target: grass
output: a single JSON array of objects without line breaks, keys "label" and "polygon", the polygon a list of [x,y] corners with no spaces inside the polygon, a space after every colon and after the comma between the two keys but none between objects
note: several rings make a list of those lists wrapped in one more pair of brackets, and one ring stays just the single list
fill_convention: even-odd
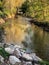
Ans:
[{"label": "grass", "polygon": [[47,61],[43,61],[45,60],[41,61],[39,61],[37,62],[41,65],[49,65],[49,62]]},{"label": "grass", "polygon": [[0,55],[5,58],[8,58],[10,54],[6,52],[4,48],[0,47]]}]

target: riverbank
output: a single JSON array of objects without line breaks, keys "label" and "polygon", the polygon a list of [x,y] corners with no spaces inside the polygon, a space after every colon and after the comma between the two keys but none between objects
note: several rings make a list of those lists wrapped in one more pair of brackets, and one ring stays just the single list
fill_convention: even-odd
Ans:
[{"label": "riverbank", "polygon": [[[32,63],[35,59],[35,62],[42,61],[43,60],[38,57],[38,55],[37,57],[35,53],[28,51],[26,50],[28,49],[24,49],[24,47],[17,45],[12,44],[8,44],[0,43],[0,57],[1,59],[0,60],[1,64],[0,65],[3,64],[7,65],[5,64],[17,65],[30,65],[28,64],[32,65],[34,63]],[[38,65],[39,64],[37,64],[37,65]],[[36,63],[35,63],[35,64],[36,64]]]},{"label": "riverbank", "polygon": [[[38,28],[37,31],[33,31],[36,33],[32,40],[35,39],[34,44],[37,44],[37,45],[35,45],[35,47],[34,48],[37,47],[36,49],[39,49],[37,50],[38,53],[39,53],[39,55],[37,54],[39,57],[43,58],[43,59],[46,60],[46,58],[45,59],[43,57],[45,57],[45,56],[44,56],[47,53],[46,57],[49,57],[48,55],[48,52],[47,52],[49,50],[48,47],[47,47],[49,44],[48,44],[49,42],[45,40],[49,40],[49,37],[48,37],[49,35],[46,34],[47,36],[45,37],[45,30],[44,33],[42,33],[42,35],[40,34],[42,31],[38,31]],[[16,34],[14,33],[14,35],[12,33],[13,33],[13,31],[15,31],[17,29],[12,27],[9,27],[9,29],[12,28],[12,30],[13,30],[12,32],[9,30],[11,34],[10,35],[11,35],[10,37],[10,41],[12,41],[14,45],[15,44],[15,42],[13,42],[13,40],[17,40],[15,37],[15,36],[17,36],[17,33]],[[25,22],[27,21],[27,22],[30,21],[30,19],[29,20],[25,17],[18,16],[18,20],[16,20],[16,22],[19,22],[19,21],[22,22],[21,24],[23,25],[22,23],[23,23],[23,20]],[[7,24],[5,24],[7,26],[6,28],[8,27],[7,24],[10,22],[11,22],[11,19],[8,22]],[[23,33],[20,33],[19,37],[22,37],[22,35],[21,34]],[[42,52],[38,52],[38,50],[40,51],[43,50]],[[15,22],[15,20],[12,20],[13,22]],[[1,33],[1,35],[3,35],[2,32],[0,32]],[[29,47],[30,47],[31,43],[29,44]],[[30,33],[29,35],[31,34],[31,36],[33,35]],[[46,46],[46,50],[44,46]],[[44,53],[44,55],[40,53]],[[6,37],[7,40],[9,39]],[[42,42],[45,41],[46,43]],[[6,31],[3,29],[3,31]],[[8,29],[7,29],[7,32],[8,32]],[[11,38],[11,36],[14,38]],[[18,38],[18,41],[19,41],[19,38]],[[28,39],[28,41],[31,41]],[[29,23],[29,25],[31,24]],[[24,30],[24,28],[22,28]],[[9,36],[9,34],[7,34]],[[0,36],[0,37],[2,37],[2,36]],[[29,29],[29,26],[28,29]],[[20,32],[20,31],[17,31]],[[42,49],[45,49],[45,50]],[[18,20],[20,20],[18,21]],[[17,27],[17,25],[16,26]],[[25,26],[26,27],[26,25]],[[20,28],[20,26],[19,27]],[[6,33],[5,34],[6,35]],[[14,36],[14,35],[16,35]],[[11,40],[11,39],[13,39]],[[36,41],[38,41],[36,42]],[[39,43],[41,43],[39,44]],[[33,48],[33,46],[32,47]],[[44,52],[44,51],[46,51]],[[7,21],[6,22],[7,22]],[[13,23],[14,24],[14,23]],[[16,23],[17,24],[17,23]],[[14,25],[15,26],[15,25]],[[40,29],[40,28],[39,28]],[[19,30],[19,29],[18,30]],[[33,30],[33,29],[32,29]],[[22,30],[21,30],[22,31]],[[47,33],[47,32],[46,32]],[[12,34],[12,35],[11,35]],[[43,34],[44,34],[44,35]],[[20,35],[21,35],[21,36]],[[27,35],[28,36],[28,35]],[[14,37],[13,37],[14,36]],[[30,37],[30,36],[29,36]],[[36,38],[35,38],[36,37]],[[0,38],[1,39],[1,38]],[[3,41],[3,40],[2,40]],[[27,41],[27,40],[26,40]],[[16,41],[17,42],[17,41]],[[7,43],[7,42],[6,42]],[[29,43],[29,42],[28,42]],[[27,44],[27,43],[26,43]],[[33,44],[32,44],[33,45]],[[45,45],[46,44],[46,45]],[[48,50],[47,49],[48,49]],[[41,55],[40,54],[41,54]],[[43,57],[42,57],[43,56]]]},{"label": "riverbank", "polygon": [[30,23],[42,28],[44,31],[49,32],[49,22],[40,22],[35,19],[32,17],[20,14],[19,12],[18,15],[19,15],[26,18],[31,19],[29,21]]},{"label": "riverbank", "polygon": [[8,64],[13,65],[36,65],[34,64],[39,65],[41,65],[46,64],[44,65],[49,64],[48,62],[44,61],[40,58],[37,56],[36,57],[36,53],[31,52],[27,51],[27,47],[26,49],[22,46],[12,44],[8,44],[0,43],[0,65],[10,65]]},{"label": "riverbank", "polygon": [[28,21],[32,24],[33,23],[35,25],[42,28],[44,31],[49,32],[49,23],[47,22],[39,22],[35,20],[30,20],[32,21]]},{"label": "riverbank", "polygon": [[49,32],[49,23],[47,22],[41,22],[37,21],[31,17],[19,14],[15,17],[8,18],[10,17],[6,18],[2,19],[4,18],[0,18],[0,25],[1,25],[6,22],[7,19],[15,18],[19,18],[17,17],[20,16],[30,19],[27,21],[30,22],[30,23],[42,28],[44,31]]}]

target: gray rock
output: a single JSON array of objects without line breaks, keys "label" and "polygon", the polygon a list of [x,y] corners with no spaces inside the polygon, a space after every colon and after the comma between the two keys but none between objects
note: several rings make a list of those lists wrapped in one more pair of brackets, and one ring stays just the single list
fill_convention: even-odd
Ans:
[{"label": "gray rock", "polygon": [[5,51],[10,54],[13,54],[15,49],[14,47],[8,47],[4,49],[6,50]]},{"label": "gray rock", "polygon": [[14,52],[14,56],[15,55],[19,58],[21,56],[21,52],[20,52],[19,48],[16,48]]},{"label": "gray rock", "polygon": [[32,65],[32,63],[31,62],[27,62],[23,65]]},{"label": "gray rock", "polygon": [[0,54],[0,62],[3,63],[4,63],[4,59]]},{"label": "gray rock", "polygon": [[22,62],[15,56],[10,56],[9,59],[10,64],[14,65],[18,65]]},{"label": "gray rock", "polygon": [[24,48],[22,46],[16,45],[13,47],[18,48]]},{"label": "gray rock", "polygon": [[32,57],[28,54],[25,53],[21,56],[24,58],[28,60],[32,61]]},{"label": "gray rock", "polygon": [[37,54],[33,53],[29,55],[31,56],[33,60],[38,61],[42,61],[42,59],[35,55]]},{"label": "gray rock", "polygon": [[42,61],[42,59],[37,56],[36,56],[34,60],[38,61]]},{"label": "gray rock", "polygon": [[26,49],[26,53],[31,54],[32,52],[32,50],[28,48]]},{"label": "gray rock", "polygon": [[4,43],[0,43],[0,47],[3,47],[4,45]]}]

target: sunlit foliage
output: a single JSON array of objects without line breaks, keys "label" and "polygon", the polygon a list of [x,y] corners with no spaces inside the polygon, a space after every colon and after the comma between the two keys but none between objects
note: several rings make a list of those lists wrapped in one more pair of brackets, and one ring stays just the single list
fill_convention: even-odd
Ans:
[{"label": "sunlit foliage", "polygon": [[25,0],[0,0],[0,16],[4,15],[3,14],[9,17],[10,19],[10,17],[14,17],[17,11],[17,10]]},{"label": "sunlit foliage", "polygon": [[1,17],[3,13],[2,14],[3,8],[2,4],[3,6],[2,1],[2,0],[0,0],[0,17]]},{"label": "sunlit foliage", "polygon": [[[49,0],[26,0],[22,6],[22,10],[25,9],[25,7],[26,7],[25,13],[27,16],[30,16],[36,19],[36,20],[38,20],[38,21],[49,21]],[[26,7],[28,3],[29,5],[28,7]],[[28,1],[28,2],[27,1]],[[26,3],[27,3],[27,4]]]},{"label": "sunlit foliage", "polygon": [[20,6],[24,0],[5,0],[3,1],[4,9],[4,13],[8,15],[8,17],[14,16],[16,14],[18,6],[19,8]]}]

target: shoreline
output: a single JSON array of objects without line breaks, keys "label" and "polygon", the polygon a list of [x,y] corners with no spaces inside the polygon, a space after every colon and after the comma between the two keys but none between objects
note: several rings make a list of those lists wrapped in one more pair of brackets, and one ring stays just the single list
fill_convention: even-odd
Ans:
[{"label": "shoreline", "polygon": [[7,19],[15,18],[19,18],[17,17],[20,16],[30,19],[31,20],[27,21],[31,23],[29,24],[33,24],[37,26],[42,28],[44,31],[49,32],[49,23],[47,22],[39,22],[35,20],[31,17],[19,14],[18,14],[14,17],[8,18],[10,17],[6,18],[0,18],[3,20],[0,20],[4,22],[1,22],[0,26],[1,25],[5,23]]},{"label": "shoreline", "polygon": [[[14,44],[5,44],[5,43],[0,43],[2,45],[0,46],[0,58],[2,58],[0,59],[1,65],[4,65],[4,64],[7,65],[8,64],[8,65],[11,64],[11,65],[35,65],[36,64],[37,65],[49,64],[49,62],[48,61],[45,61],[40,58],[36,55],[36,53],[33,53],[33,52],[31,53],[26,52],[26,50],[23,49],[24,48],[18,45],[14,45]],[[1,60],[1,59],[3,59]]]},{"label": "shoreline", "polygon": [[32,20],[29,20],[30,23],[42,28],[44,31],[49,32],[49,23],[47,22],[40,22],[33,19],[32,17],[23,15],[21,14],[17,14],[23,17],[25,17],[30,19]]}]

